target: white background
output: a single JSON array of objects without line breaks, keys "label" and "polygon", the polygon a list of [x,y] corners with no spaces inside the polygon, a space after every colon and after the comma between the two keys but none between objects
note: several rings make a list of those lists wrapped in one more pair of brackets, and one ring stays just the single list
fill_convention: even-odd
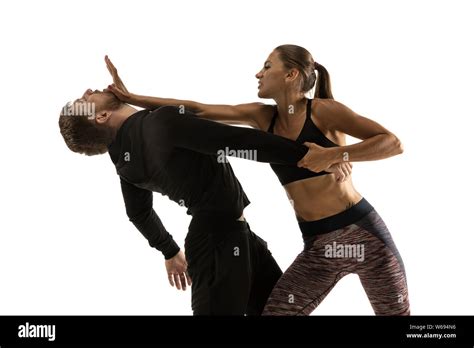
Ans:
[{"label": "white background", "polygon": [[[135,93],[229,104],[258,101],[256,73],[274,47],[288,42],[306,47],[331,73],[334,97],[362,115],[374,119],[396,134],[404,142],[405,154],[387,160],[354,165],[353,179],[357,190],[372,203],[388,225],[406,265],[413,315],[474,314],[472,268],[473,231],[472,224],[472,102],[474,74],[472,2],[466,1],[233,1],[81,1],[1,1],[0,6],[0,93],[2,102],[0,147],[2,156],[0,175],[0,314],[190,314],[190,291],[179,292],[168,285],[162,255],[151,247],[126,217],[118,179],[108,155],[90,158],[72,153],[65,146],[57,125],[60,108],[68,101],[79,97],[86,88],[101,89],[111,82],[102,57],[109,54],[129,89]],[[232,159],[235,171],[252,203],[244,212],[253,230],[265,239],[284,270],[302,249],[302,240],[294,215],[284,192],[268,165]],[[357,276],[346,276],[334,289],[313,315],[374,314]],[[183,245],[189,219],[184,208],[156,194],[154,207],[179,244]]]}]

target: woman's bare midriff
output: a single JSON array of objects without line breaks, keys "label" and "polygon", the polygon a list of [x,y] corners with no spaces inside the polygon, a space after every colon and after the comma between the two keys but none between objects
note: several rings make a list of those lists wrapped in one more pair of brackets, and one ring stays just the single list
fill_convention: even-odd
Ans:
[{"label": "woman's bare midriff", "polygon": [[[294,208],[298,221],[313,221],[321,219],[343,212],[359,202],[363,198],[355,189],[353,185],[351,175],[346,181],[342,183],[337,182],[333,173],[292,182],[284,186],[288,196]],[[325,104],[326,108],[331,106],[332,100],[322,99],[317,99],[316,109],[313,112],[312,121],[330,141],[340,146],[346,146],[346,134],[339,132],[330,132],[321,120],[322,110],[317,106]],[[274,134],[294,140],[302,130],[303,124],[293,124],[293,128],[289,129],[280,129],[280,125],[277,118],[274,128]],[[273,106],[266,109],[268,117],[268,121],[262,129],[268,129],[274,110]],[[320,118],[316,118],[314,114],[320,115]],[[294,118],[292,122],[296,122]]]},{"label": "woman's bare midriff", "polygon": [[338,183],[335,179],[335,175],[329,174],[321,176],[305,179],[290,183],[284,186],[288,196],[294,208],[298,221],[312,221],[322,219],[337,214],[346,210],[360,201],[362,197],[354,188],[350,176],[344,183]]}]

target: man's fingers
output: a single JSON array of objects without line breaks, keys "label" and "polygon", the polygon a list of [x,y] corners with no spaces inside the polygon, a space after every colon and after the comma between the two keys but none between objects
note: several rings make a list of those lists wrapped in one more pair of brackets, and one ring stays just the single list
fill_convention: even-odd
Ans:
[{"label": "man's fingers", "polygon": [[186,270],[185,275],[187,282],[187,283],[190,287],[192,284],[192,280],[187,271]]},{"label": "man's fingers", "polygon": [[168,274],[168,279],[171,286],[174,287],[173,275],[172,274]]},{"label": "man's fingers", "polygon": [[173,274],[174,280],[175,283],[178,290],[181,290],[181,285],[180,281],[179,276],[178,274]]},{"label": "man's fingers", "polygon": [[182,273],[178,276],[180,277],[181,285],[184,292],[186,289],[186,282],[185,275],[186,274]]}]

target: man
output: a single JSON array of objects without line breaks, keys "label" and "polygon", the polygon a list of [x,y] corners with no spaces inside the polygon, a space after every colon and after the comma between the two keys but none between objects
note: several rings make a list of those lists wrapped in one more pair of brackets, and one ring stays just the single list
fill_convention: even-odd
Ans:
[{"label": "man", "polygon": [[[230,126],[197,118],[191,112],[168,105],[155,110],[138,110],[121,102],[111,92],[87,90],[82,97],[64,108],[59,120],[60,131],[70,150],[88,155],[102,154],[108,151],[119,176],[127,214],[130,220],[147,239],[150,245],[163,253],[170,284],[183,289],[192,284],[192,307],[194,315],[259,315],[262,311],[269,294],[282,273],[263,240],[251,231],[243,216],[243,209],[250,203],[228,162],[219,160],[218,152],[225,149],[251,151],[257,154],[256,161],[294,165],[309,151],[305,146],[284,138],[256,130]],[[153,199],[152,192],[160,192],[176,202],[188,208],[188,213],[193,216],[185,242],[186,257],[162,224],[152,205]],[[78,111],[93,110],[87,114]]]}]

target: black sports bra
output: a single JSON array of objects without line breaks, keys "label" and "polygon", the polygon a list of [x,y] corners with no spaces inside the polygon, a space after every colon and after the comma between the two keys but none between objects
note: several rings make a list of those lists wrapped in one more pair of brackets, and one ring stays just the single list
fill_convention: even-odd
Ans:
[{"label": "black sports bra", "polygon": [[[311,109],[312,99],[308,99],[305,122],[300,134],[295,141],[299,143],[310,142],[315,143],[323,147],[335,147],[340,146],[327,138],[314,123],[311,118]],[[304,168],[300,168],[296,166],[275,164],[269,164],[278,177],[282,185],[285,185],[292,182],[308,178],[325,175],[330,173],[324,171],[316,173]],[[274,124],[278,115],[277,109],[275,104],[275,111],[269,127],[268,132],[273,133]]]}]

